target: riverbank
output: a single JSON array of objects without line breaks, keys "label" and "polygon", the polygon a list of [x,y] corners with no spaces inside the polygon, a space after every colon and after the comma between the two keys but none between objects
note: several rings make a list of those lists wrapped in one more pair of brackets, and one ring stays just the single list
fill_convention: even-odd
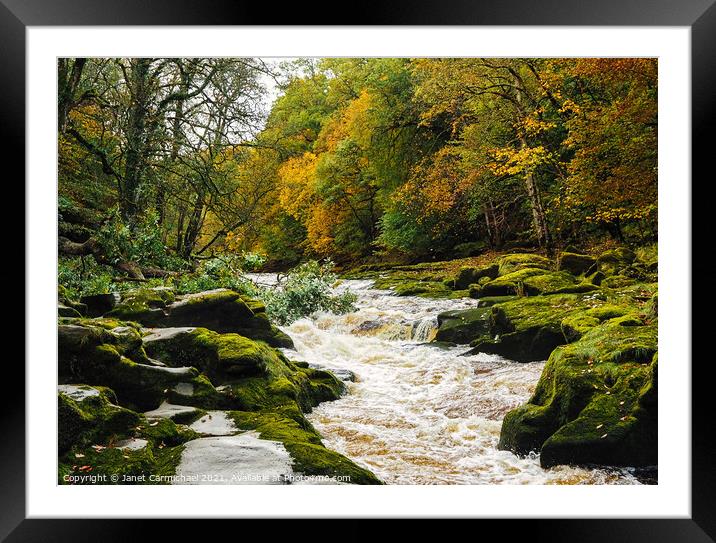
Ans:
[{"label": "riverbank", "polygon": [[[423,264],[388,270],[376,266],[354,270],[348,277],[376,277],[376,286],[391,286],[398,295],[411,295],[435,299],[475,298],[475,308],[440,313],[436,340],[447,345],[470,345],[469,354],[493,354],[521,363],[549,359],[531,398],[523,405],[506,414],[500,433],[499,448],[520,455],[539,453],[541,466],[572,465],[638,466],[651,469],[657,462],[657,343],[658,309],[657,262],[655,253],[647,249],[635,252],[620,247],[595,256],[564,252],[555,261],[531,252],[487,257],[455,271],[455,263]],[[452,275],[442,275],[452,269]]]},{"label": "riverbank", "polygon": [[[356,311],[341,316],[322,312],[280,329],[270,323],[262,303],[226,289],[176,297],[171,289],[161,287],[86,298],[85,305],[62,299],[60,323],[60,482],[89,483],[86,475],[121,476],[119,483],[255,484],[259,483],[328,484],[342,483],[445,484],[555,483],[560,484],[635,484],[637,470],[656,465],[656,357],[657,295],[655,265],[634,254],[620,252],[596,256],[569,254],[555,261],[534,254],[488,255],[467,260],[394,267],[372,266],[352,271],[338,288],[357,295]],[[214,473],[205,481],[196,475]]]}]

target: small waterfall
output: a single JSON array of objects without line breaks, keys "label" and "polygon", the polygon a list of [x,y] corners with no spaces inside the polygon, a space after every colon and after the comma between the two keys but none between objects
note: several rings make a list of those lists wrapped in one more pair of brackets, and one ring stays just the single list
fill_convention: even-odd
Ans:
[{"label": "small waterfall", "polygon": [[438,322],[436,314],[426,317],[415,323],[412,329],[412,338],[414,341],[422,343],[431,341],[436,335],[438,327]]}]

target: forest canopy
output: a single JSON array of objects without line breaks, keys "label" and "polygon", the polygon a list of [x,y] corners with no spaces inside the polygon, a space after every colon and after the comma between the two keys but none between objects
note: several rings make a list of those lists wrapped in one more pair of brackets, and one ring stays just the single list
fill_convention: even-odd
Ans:
[{"label": "forest canopy", "polygon": [[354,263],[376,258],[412,261],[459,257],[492,248],[535,247],[550,253],[568,246],[587,246],[607,237],[634,244],[654,242],[657,235],[657,60],[633,58],[538,59],[466,59],[350,58],[275,60],[228,58],[70,58],[58,60],[58,109],[60,252],[67,258],[92,255],[97,264],[138,279],[195,267],[197,261],[219,254],[259,255],[269,268],[284,269],[306,260],[330,257],[339,263]]}]

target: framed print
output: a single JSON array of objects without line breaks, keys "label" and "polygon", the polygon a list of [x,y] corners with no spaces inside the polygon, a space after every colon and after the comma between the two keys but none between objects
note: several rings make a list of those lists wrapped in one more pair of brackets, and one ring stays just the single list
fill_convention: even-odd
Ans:
[{"label": "framed print", "polygon": [[365,10],[346,27],[281,10],[271,19],[224,2],[208,10],[193,3],[2,2],[5,163],[25,164],[26,253],[26,366],[15,374],[4,416],[9,445],[3,450],[3,535],[10,541],[67,539],[76,530],[104,539],[117,538],[145,518],[394,518],[501,519],[547,540],[714,540],[714,473],[710,442],[709,364],[692,362],[692,179],[703,177],[712,144],[715,9],[708,0],[588,4],[470,3],[395,2]]}]

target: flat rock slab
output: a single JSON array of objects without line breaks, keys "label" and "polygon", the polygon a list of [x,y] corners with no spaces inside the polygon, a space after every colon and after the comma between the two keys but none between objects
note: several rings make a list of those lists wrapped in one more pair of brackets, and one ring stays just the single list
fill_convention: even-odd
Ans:
[{"label": "flat rock slab", "polygon": [[233,420],[228,417],[226,411],[208,411],[208,413],[190,425],[190,428],[200,434],[215,436],[227,436],[235,434],[239,431]]},{"label": "flat rock slab", "polygon": [[156,341],[168,340],[180,335],[192,332],[196,327],[169,327],[167,328],[146,328],[145,331],[150,333],[142,338],[145,343]]},{"label": "flat rock slab", "polygon": [[80,402],[89,397],[95,396],[99,396],[100,393],[98,389],[92,387],[87,385],[58,385],[58,392],[65,394],[74,400]]},{"label": "flat rock slab", "polygon": [[188,406],[176,405],[164,401],[157,409],[143,413],[149,419],[159,419],[164,418],[173,419],[178,416],[187,415],[198,412],[197,408]]},{"label": "flat rock slab", "polygon": [[259,439],[254,431],[238,435],[202,438],[186,442],[173,484],[222,484],[226,485],[255,484],[286,484],[293,475],[291,457],[282,444],[278,442]]}]

